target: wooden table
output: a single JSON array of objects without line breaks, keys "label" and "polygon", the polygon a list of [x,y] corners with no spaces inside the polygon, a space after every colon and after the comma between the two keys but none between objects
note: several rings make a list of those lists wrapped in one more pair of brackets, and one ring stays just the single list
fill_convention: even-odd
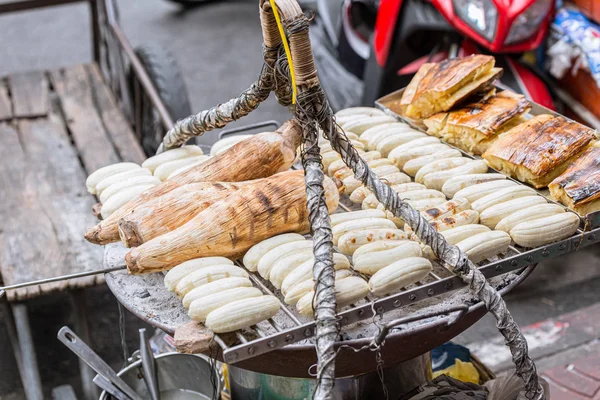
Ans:
[{"label": "wooden table", "polygon": [[[86,192],[85,181],[88,174],[103,166],[120,161],[142,162],[145,157],[126,118],[121,112],[95,64],[87,64],[57,70],[16,73],[0,79],[0,275],[4,285],[13,284],[101,268],[104,249],[86,242],[83,233],[97,222],[91,210],[97,199]],[[85,301],[79,289],[103,283],[103,277],[99,275],[8,291],[7,296],[10,305],[2,301],[9,318],[5,317],[27,398],[42,398],[40,380],[24,301],[52,292],[68,290],[73,299],[77,333],[86,340]]]}]

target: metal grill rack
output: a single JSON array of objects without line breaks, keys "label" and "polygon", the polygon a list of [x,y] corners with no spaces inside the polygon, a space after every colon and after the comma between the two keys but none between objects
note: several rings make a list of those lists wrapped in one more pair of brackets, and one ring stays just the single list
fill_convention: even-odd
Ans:
[{"label": "metal grill rack", "polygon": [[[252,283],[266,294],[274,295],[280,300],[281,309],[274,317],[242,331],[234,332],[238,343],[230,346],[224,336],[215,335],[214,340],[222,349],[223,361],[231,364],[255,357],[284,347],[291,344],[309,340],[315,336],[315,322],[298,314],[294,308],[285,304],[279,291],[256,273],[249,272]],[[425,279],[403,291],[384,297],[375,297],[370,294],[363,300],[340,311],[338,315],[341,328],[375,317],[374,313],[382,316],[387,313],[407,307],[437,296],[446,295],[465,287],[463,281],[439,263],[433,263],[434,269]],[[544,246],[532,249],[527,249],[516,246],[510,246],[506,254],[497,256],[492,259],[479,263],[480,271],[489,279],[515,271],[520,271],[533,264],[563,255],[600,242],[600,211],[583,218],[577,233],[570,238]],[[394,117],[402,119],[384,105],[387,98],[401,95],[401,91],[382,98],[375,104]],[[570,212],[574,212],[551,198],[547,192],[536,190],[549,201],[560,205]],[[339,208],[343,212],[353,211],[343,202],[349,202],[347,198],[342,197]],[[532,113],[553,113],[535,104],[532,109]],[[425,320],[433,315],[424,313],[411,318],[412,321]],[[137,312],[141,317],[153,323],[152,318],[144,317],[143,312]],[[140,279],[140,277],[126,275],[126,279]],[[128,309],[136,313],[135,306],[129,304]],[[477,158],[472,155],[461,150],[464,155],[471,158]],[[179,301],[182,313],[186,312]],[[106,279],[110,286],[112,280]],[[415,128],[422,129],[412,124]]]},{"label": "metal grill rack", "polygon": [[[301,322],[307,319],[299,316],[294,309],[283,302],[277,290],[256,274],[250,273],[253,283],[266,293],[279,297],[281,304],[280,314],[285,315],[285,323],[277,322],[272,319],[252,328],[256,333],[256,338],[248,338],[241,332],[235,332],[240,344],[229,346],[217,335],[216,340],[223,350],[223,358],[225,362],[234,363],[266,353],[300,341],[312,338],[315,332],[315,321]],[[434,271],[427,278],[404,291],[380,298],[370,295],[358,304],[348,307],[338,314],[341,328],[374,317],[374,312],[379,315],[420,302],[429,298],[449,293],[465,287],[463,281],[449,270],[438,263],[434,263]],[[576,251],[584,247],[600,242],[600,212],[595,212],[583,218],[577,214],[582,221],[576,234],[570,238],[538,248],[528,249],[511,245],[506,254],[497,256],[479,264],[480,270],[488,279],[525,268],[530,265]],[[385,102],[402,94],[402,90],[378,100],[375,104],[387,113],[420,130],[424,129],[405,120],[385,106]],[[535,115],[543,113],[559,114],[533,103],[531,114]],[[569,212],[575,212],[552,199],[548,192],[535,189],[537,193],[545,197],[548,201],[561,206]],[[345,212],[353,210],[340,202],[340,208]],[[459,149],[464,156],[472,158],[480,158]],[[430,316],[423,315],[423,319]],[[515,180],[519,184],[524,184]]]}]

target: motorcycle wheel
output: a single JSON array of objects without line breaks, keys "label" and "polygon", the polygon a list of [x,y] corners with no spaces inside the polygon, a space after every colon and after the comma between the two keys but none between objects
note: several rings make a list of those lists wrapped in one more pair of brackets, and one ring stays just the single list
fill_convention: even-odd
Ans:
[{"label": "motorcycle wheel", "polygon": [[[174,121],[184,118],[192,114],[190,102],[183,77],[174,57],[168,50],[155,46],[144,45],[136,47],[135,52],[146,70],[166,108]],[[154,109],[149,98],[142,94],[140,99],[141,117],[141,131],[143,136],[139,139],[146,154],[150,156],[155,154],[166,132],[157,113]],[[133,88],[133,81],[131,77],[129,86]],[[131,97],[135,101],[135,95]]]}]

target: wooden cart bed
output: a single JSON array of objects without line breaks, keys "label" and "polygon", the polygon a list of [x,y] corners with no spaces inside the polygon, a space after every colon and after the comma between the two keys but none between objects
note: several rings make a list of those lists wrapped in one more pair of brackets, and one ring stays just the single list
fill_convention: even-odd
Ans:
[{"label": "wooden cart bed", "polygon": [[[85,190],[85,180],[88,174],[103,166],[120,161],[142,162],[145,157],[125,117],[118,108],[112,94],[102,78],[96,64],[86,64],[57,70],[16,73],[0,79],[0,270],[2,282],[6,285],[100,268],[104,250],[85,241],[82,234],[97,222],[90,211],[96,199]],[[10,301],[29,299],[49,292],[91,286],[103,281],[102,275],[83,278],[8,291],[7,296]]]}]

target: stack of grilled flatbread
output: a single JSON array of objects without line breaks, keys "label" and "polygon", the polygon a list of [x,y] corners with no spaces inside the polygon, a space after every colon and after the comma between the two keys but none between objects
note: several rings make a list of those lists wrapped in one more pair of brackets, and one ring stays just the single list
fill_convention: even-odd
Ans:
[{"label": "stack of grilled flatbread", "polygon": [[583,215],[600,210],[600,148],[594,147],[590,147],[580,155],[581,156],[560,175],[549,184],[549,188],[552,196],[559,201],[570,208]]},{"label": "stack of grilled flatbread", "polygon": [[391,109],[413,120],[420,120],[431,116],[437,113],[447,111],[456,105],[463,102],[474,94],[491,90],[494,81],[502,74],[502,68],[494,68],[495,62],[494,57],[483,55],[474,55],[466,57],[446,60],[439,63],[429,63],[423,64],[405,91],[399,104]]},{"label": "stack of grilled flatbread", "polygon": [[523,182],[529,183],[537,188],[545,187],[555,178],[566,170],[595,137],[594,131],[582,125],[564,118],[543,114],[535,117],[513,128],[498,138],[482,156],[491,167]]},{"label": "stack of grilled flatbread", "polygon": [[499,135],[525,121],[523,115],[530,110],[530,103],[522,96],[509,91],[504,91],[485,99],[469,103],[462,107],[452,111],[435,114],[422,122],[427,126],[429,134],[442,138],[450,144],[477,155],[483,154]]}]

